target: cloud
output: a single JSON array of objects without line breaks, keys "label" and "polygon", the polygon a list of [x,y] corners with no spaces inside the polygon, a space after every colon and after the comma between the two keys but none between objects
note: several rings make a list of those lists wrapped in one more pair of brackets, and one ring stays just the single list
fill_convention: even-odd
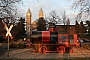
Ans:
[{"label": "cloud", "polygon": [[[26,17],[26,13],[29,7],[30,8],[32,14],[32,21],[38,19],[38,14],[41,7],[42,5],[43,13],[44,13],[44,16],[48,16],[49,14],[52,10],[55,10],[58,15],[61,15],[61,14],[64,10],[67,12],[70,11],[70,4],[72,3],[66,0],[38,0],[38,1],[37,0],[23,0],[23,5],[17,7],[19,12],[17,13],[22,16],[21,16]],[[69,12],[68,14],[70,16]],[[38,1],[40,1],[38,2]]]}]

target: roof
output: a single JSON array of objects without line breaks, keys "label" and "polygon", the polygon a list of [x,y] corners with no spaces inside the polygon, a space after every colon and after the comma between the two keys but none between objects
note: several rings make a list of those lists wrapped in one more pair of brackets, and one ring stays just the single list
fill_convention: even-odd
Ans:
[{"label": "roof", "polygon": [[28,14],[32,15],[31,14],[30,8],[29,7],[27,13]]}]

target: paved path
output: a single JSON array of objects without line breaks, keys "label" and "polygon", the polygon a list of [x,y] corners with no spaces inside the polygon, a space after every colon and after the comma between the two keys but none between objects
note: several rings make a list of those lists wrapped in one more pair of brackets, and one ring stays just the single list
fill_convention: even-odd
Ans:
[{"label": "paved path", "polygon": [[90,50],[83,48],[73,48],[73,53],[70,53],[70,57],[90,57]]},{"label": "paved path", "polygon": [[[90,50],[89,50],[82,48],[73,48],[73,51],[75,52],[71,53],[66,53],[62,54],[58,53],[48,53],[44,54],[38,53],[33,53],[32,50],[34,49],[30,48],[31,49],[24,48],[26,49],[10,49],[9,56],[9,58],[14,59],[56,59],[67,58],[71,58],[84,57],[90,57]],[[7,52],[5,53],[0,56],[0,59],[8,59],[8,53]]]},{"label": "paved path", "polygon": [[0,43],[0,56],[1,56],[5,53],[7,52],[7,44],[5,43]]}]

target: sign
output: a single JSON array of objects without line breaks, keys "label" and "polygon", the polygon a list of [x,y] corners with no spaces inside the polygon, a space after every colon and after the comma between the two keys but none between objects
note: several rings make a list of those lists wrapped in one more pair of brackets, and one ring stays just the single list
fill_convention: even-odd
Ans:
[{"label": "sign", "polygon": [[8,28],[6,24],[4,25],[7,32],[6,34],[6,38],[8,35],[8,58],[9,56],[9,35],[12,40],[13,38],[10,32],[13,26],[12,24],[8,30]]},{"label": "sign", "polygon": [[13,38],[10,32],[13,26],[12,24],[8,30],[8,28],[6,24],[5,23],[6,32],[7,30],[6,37],[9,36],[10,36],[11,40]]}]

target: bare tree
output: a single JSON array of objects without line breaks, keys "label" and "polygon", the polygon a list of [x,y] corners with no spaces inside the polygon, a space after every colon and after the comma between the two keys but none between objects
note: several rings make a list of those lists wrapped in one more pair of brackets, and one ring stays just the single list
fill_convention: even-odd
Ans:
[{"label": "bare tree", "polygon": [[46,19],[48,22],[53,22],[51,23],[58,24],[61,20],[59,16],[58,16],[54,10],[52,11],[51,11],[49,15]]},{"label": "bare tree", "polygon": [[70,25],[70,19],[68,17],[66,23],[68,25]]},{"label": "bare tree", "polygon": [[90,17],[90,0],[74,0],[74,2],[72,6],[72,8],[79,12],[77,16],[77,19],[80,20],[80,19],[83,20],[81,19],[87,20],[85,19],[89,20],[90,19],[89,15]]},{"label": "bare tree", "polygon": [[65,25],[67,21],[67,18],[65,10],[64,13],[60,16],[62,16],[62,20],[64,24]]},{"label": "bare tree", "polygon": [[17,15],[16,3],[20,2],[22,0],[0,0],[0,19],[1,17],[3,19],[3,23],[8,23],[6,24],[12,23],[16,23],[16,13]]}]

